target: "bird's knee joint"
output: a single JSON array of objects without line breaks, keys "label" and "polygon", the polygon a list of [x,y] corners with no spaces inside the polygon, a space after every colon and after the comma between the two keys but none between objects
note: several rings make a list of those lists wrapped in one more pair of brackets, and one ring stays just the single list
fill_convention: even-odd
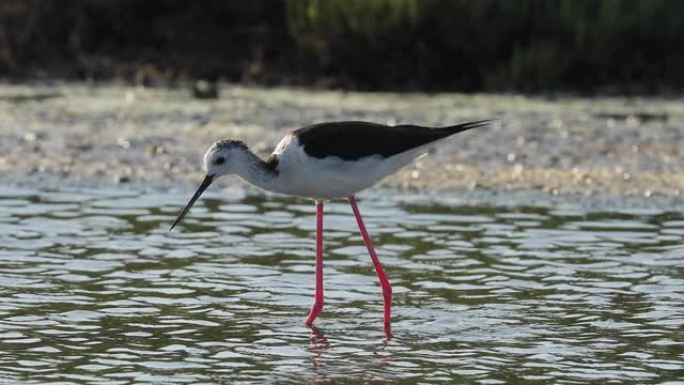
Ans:
[{"label": "bird's knee joint", "polygon": [[324,302],[323,300],[318,300],[316,301],[315,301],[312,307],[312,309],[316,311],[320,311],[323,308]]},{"label": "bird's knee joint", "polygon": [[383,296],[386,302],[387,301],[391,301],[392,295],[392,291],[391,287],[387,286],[383,292]]}]

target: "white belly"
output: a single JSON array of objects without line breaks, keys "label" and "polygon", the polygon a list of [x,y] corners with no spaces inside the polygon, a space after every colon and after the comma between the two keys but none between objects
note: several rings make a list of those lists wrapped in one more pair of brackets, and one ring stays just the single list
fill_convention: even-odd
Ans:
[{"label": "white belly", "polygon": [[316,199],[323,199],[344,198],[352,196],[358,192],[371,186],[384,177],[395,172],[419,156],[426,152],[427,148],[419,148],[387,158],[377,155],[350,161],[335,157],[317,158],[308,156],[299,145],[296,140],[292,140],[275,150],[279,153],[278,170],[279,174],[273,190],[286,194]]}]

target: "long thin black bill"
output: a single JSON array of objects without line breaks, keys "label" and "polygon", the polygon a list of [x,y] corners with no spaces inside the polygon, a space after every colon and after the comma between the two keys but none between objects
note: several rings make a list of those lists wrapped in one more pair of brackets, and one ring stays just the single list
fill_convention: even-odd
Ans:
[{"label": "long thin black bill", "polygon": [[175,221],[172,225],[170,229],[171,230],[183,219],[195,202],[213,181],[213,176],[207,175],[202,182],[192,197],[189,202],[185,207],[178,215],[177,219]]}]

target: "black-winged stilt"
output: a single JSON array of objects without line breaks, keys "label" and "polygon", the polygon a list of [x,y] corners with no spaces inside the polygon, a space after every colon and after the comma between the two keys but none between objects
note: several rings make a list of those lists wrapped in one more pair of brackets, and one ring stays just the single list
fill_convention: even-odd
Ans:
[{"label": "black-winged stilt", "polygon": [[204,155],[205,178],[184,209],[180,212],[171,229],[183,219],[194,203],[212,182],[222,175],[235,174],[262,189],[290,195],[314,199],[316,203],[316,256],[315,273],[316,277],[314,303],[305,323],[311,326],[322,309],[324,301],[323,282],[323,209],[325,200],[344,198],[349,200],[361,234],[371,258],[382,289],[384,304],[384,324],[386,336],[390,337],[391,285],[375,252],[371,238],[366,229],[354,196],[358,192],[371,186],[382,178],[395,172],[426,152],[438,141],[460,132],[485,125],[491,121],[485,120],[438,128],[423,127],[414,125],[389,126],[380,124],[356,121],[320,123],[294,130],[285,136],[266,160],[259,158],[242,141],[224,140],[214,143]]}]

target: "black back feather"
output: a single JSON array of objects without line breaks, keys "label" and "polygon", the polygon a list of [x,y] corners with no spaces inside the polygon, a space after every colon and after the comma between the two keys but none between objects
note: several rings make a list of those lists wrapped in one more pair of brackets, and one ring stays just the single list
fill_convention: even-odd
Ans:
[{"label": "black back feather", "polygon": [[447,127],[435,128],[413,125],[405,125],[391,126],[375,123],[355,121],[320,123],[301,128],[293,131],[307,154],[312,157],[323,158],[330,156],[338,157],[347,160],[355,160],[365,157],[377,155],[387,158],[429,143],[470,129],[487,125],[490,121],[484,120],[465,123]]}]

